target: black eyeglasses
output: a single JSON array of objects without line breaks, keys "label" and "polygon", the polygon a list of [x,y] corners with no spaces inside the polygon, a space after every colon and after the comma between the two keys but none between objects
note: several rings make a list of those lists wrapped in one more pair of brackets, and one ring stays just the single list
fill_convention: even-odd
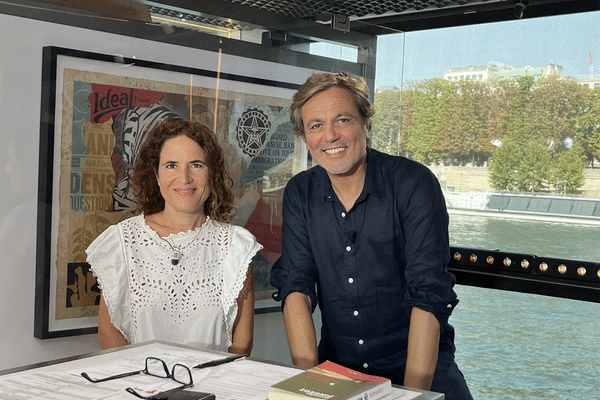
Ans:
[{"label": "black eyeglasses", "polygon": [[[91,382],[96,383],[122,378],[139,374],[146,374],[152,376],[171,379],[182,385],[163,392],[166,393],[187,388],[193,386],[192,374],[190,370],[187,366],[178,363],[173,365],[170,371],[169,370],[166,363],[161,359],[153,357],[147,357],[145,361],[145,368],[141,370],[124,373],[99,379],[94,379],[84,372],[80,375]],[[126,391],[142,399],[148,398],[152,398],[152,396],[146,397],[142,396],[132,388],[127,388]]]}]

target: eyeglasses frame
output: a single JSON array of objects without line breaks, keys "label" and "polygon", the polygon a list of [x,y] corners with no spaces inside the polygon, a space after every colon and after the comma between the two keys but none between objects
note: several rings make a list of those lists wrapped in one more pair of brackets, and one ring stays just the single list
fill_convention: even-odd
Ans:
[{"label": "eyeglasses frame", "polygon": [[[193,386],[193,380],[191,370],[184,364],[177,363],[172,366],[171,371],[169,371],[166,362],[161,359],[154,357],[147,357],[145,360],[145,368],[141,370],[124,373],[104,378],[96,379],[91,378],[86,372],[82,372],[81,376],[93,383],[98,383],[122,378],[140,374],[144,374],[157,377],[170,379],[182,385],[168,390],[161,393],[167,393],[188,388]],[[155,360],[161,363],[164,369],[166,376],[159,375],[149,372],[148,365],[149,360]],[[174,378],[175,369],[177,366],[185,368],[187,370],[190,379],[188,384]],[[125,390],[141,399],[151,398],[153,396],[145,397],[136,392],[135,389],[129,387]]]}]

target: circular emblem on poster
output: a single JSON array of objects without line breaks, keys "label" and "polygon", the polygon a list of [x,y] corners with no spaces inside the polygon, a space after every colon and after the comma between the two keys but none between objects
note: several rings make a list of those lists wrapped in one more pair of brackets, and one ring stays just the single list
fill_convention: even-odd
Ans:
[{"label": "circular emblem on poster", "polygon": [[271,124],[266,115],[261,110],[255,109],[249,109],[244,112],[238,120],[238,124],[236,129],[238,142],[240,147],[244,153],[252,157],[256,156],[266,140]]}]

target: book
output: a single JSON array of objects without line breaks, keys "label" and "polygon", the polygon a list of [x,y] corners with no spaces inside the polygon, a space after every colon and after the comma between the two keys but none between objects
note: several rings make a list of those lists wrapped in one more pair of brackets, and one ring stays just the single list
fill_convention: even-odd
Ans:
[{"label": "book", "polygon": [[392,392],[392,385],[389,379],[358,372],[329,361],[326,361],[316,366],[271,386],[268,400],[298,400],[315,399],[356,400],[375,400],[380,399]]}]

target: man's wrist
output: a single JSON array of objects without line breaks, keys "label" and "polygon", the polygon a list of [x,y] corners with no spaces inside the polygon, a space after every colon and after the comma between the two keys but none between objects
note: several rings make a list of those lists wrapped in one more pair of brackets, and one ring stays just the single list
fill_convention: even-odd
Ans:
[{"label": "man's wrist", "polygon": [[292,357],[293,363],[297,366],[303,368],[311,368],[317,365],[318,365],[318,357],[314,356],[310,356],[306,357]]}]

